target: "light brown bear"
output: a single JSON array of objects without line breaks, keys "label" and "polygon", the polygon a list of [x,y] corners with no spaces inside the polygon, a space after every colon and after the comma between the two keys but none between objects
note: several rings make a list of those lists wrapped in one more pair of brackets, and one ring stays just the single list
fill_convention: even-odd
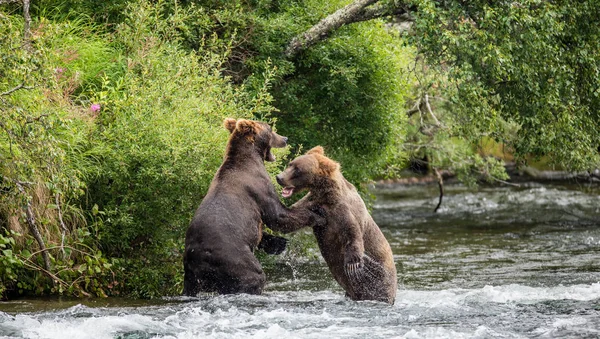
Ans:
[{"label": "light brown bear", "polygon": [[394,304],[397,288],[397,276],[391,248],[381,231],[370,215],[355,187],[343,177],[338,163],[325,156],[322,147],[318,146],[290,162],[285,170],[276,177],[277,181],[283,188],[282,195],[286,198],[303,190],[309,190],[308,194],[291,207],[295,209],[323,210],[326,215],[327,224],[314,226],[313,230],[323,257],[337,282],[344,288],[348,297],[354,300],[375,300]]}]

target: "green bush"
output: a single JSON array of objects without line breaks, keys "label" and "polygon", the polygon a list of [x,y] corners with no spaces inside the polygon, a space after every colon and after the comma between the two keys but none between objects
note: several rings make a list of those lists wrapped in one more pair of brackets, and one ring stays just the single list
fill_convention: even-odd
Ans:
[{"label": "green bush", "polygon": [[[93,171],[94,163],[86,154],[89,147],[88,134],[94,127],[86,107],[77,104],[72,95],[86,83],[93,81],[93,73],[81,77],[85,62],[66,71],[69,61],[64,58],[67,50],[74,55],[86,48],[94,49],[99,47],[97,38],[88,45],[81,41],[74,42],[65,38],[69,29],[64,25],[55,25],[43,20],[35,24],[30,49],[22,47],[23,20],[18,16],[10,16],[0,12],[0,54],[2,58],[0,65],[0,100],[2,104],[0,125],[0,225],[5,236],[2,240],[4,256],[0,265],[0,276],[3,293],[67,293],[79,295],[104,295],[105,281],[110,275],[111,264],[102,257],[95,247],[95,241],[87,230],[85,212],[77,203],[84,193],[88,176]],[[42,253],[32,235],[34,229],[38,231],[47,251]]]},{"label": "green bush", "polygon": [[382,174],[387,165],[402,162],[401,145],[404,138],[405,117],[404,110],[404,97],[407,90],[406,67],[409,51],[395,46],[393,37],[381,25],[371,23],[344,28],[321,46],[308,51],[301,56],[294,73],[286,77],[274,90],[275,104],[280,112],[276,114],[281,132],[294,136],[292,143],[302,145],[307,149],[316,145],[323,145],[328,155],[341,162],[346,178],[358,185]]},{"label": "green bush", "polygon": [[[2,229],[22,231],[3,238],[3,251],[8,251],[1,263],[2,288],[25,294],[65,293],[79,295],[126,294],[132,296],[152,297],[180,293],[182,250],[185,230],[221,162],[229,134],[221,124],[225,117],[252,117],[253,112],[268,112],[272,110],[266,84],[257,98],[232,85],[220,72],[226,56],[227,45],[193,52],[180,45],[185,32],[171,24],[199,14],[194,8],[174,13],[169,6],[142,1],[130,3],[124,23],[103,32],[89,17],[51,14],[55,21],[42,17],[32,25],[35,32],[32,52],[21,48],[23,20],[17,15],[2,15],[2,93],[25,83],[26,87],[2,96],[3,106],[0,135],[1,181],[0,217]],[[44,273],[44,262],[36,249],[37,245],[28,229],[24,205],[31,207],[49,255],[52,271]],[[217,47],[218,40],[206,40]]]},{"label": "green bush", "polygon": [[98,174],[89,185],[88,201],[97,205],[102,215],[97,235],[102,249],[109,256],[122,258],[120,271],[125,292],[134,296],[152,297],[180,292],[182,279],[181,264],[184,235],[193,214],[205,193],[222,159],[229,134],[222,126],[224,117],[251,117],[251,111],[247,107],[261,105],[244,102],[246,98],[218,72],[225,56],[209,51],[192,52],[183,50],[162,17],[164,9],[142,1],[140,6],[129,10],[133,14],[118,28],[115,40],[127,62],[124,73],[111,78],[107,75],[92,101],[103,106],[98,119],[99,127],[92,137],[107,148],[102,155]]},{"label": "green bush", "polygon": [[[263,74],[271,74],[274,80],[271,92],[277,110],[271,115],[277,119],[281,133],[290,136],[290,143],[297,149],[301,146],[306,149],[323,144],[328,155],[341,162],[346,177],[355,184],[362,184],[376,177],[386,175],[386,169],[394,168],[405,159],[401,147],[404,138],[405,118],[405,97],[409,88],[408,64],[415,54],[410,48],[403,47],[397,35],[383,25],[383,21],[374,21],[345,26],[333,33],[331,37],[303,53],[293,60],[283,58],[283,50],[293,37],[344,5],[348,1],[333,1],[277,2],[266,1],[257,3],[252,17],[247,19],[252,34],[243,38],[233,52],[238,56],[235,60],[244,60],[247,76],[244,81],[250,92],[255,85],[262,89]],[[242,67],[238,73],[245,74]]]}]

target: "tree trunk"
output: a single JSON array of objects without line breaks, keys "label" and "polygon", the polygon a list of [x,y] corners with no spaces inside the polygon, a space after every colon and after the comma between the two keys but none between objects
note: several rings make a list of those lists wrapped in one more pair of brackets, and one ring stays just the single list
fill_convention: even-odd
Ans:
[{"label": "tree trunk", "polygon": [[24,26],[24,30],[23,35],[24,45],[27,50],[31,52],[32,48],[31,43],[31,18],[29,10],[30,10],[30,0],[23,0],[23,4]]}]

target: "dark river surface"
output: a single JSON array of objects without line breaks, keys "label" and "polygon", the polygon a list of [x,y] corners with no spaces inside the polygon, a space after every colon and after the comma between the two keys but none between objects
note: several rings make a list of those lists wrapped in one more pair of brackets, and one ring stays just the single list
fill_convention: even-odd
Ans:
[{"label": "dark river surface", "polygon": [[174,298],[152,301],[112,299],[29,299],[0,303],[0,338],[343,338],[600,338],[600,190],[582,185],[545,185],[526,183],[521,187],[481,187],[475,192],[458,185],[447,186],[443,204],[438,213],[431,212],[437,202],[437,186],[414,186],[380,185],[372,189],[377,199],[373,207],[373,215],[392,246],[398,270],[399,287],[395,306],[372,302],[355,302],[345,299],[317,252],[308,255],[288,250],[267,272],[268,284],[264,295],[205,296],[192,299]]}]

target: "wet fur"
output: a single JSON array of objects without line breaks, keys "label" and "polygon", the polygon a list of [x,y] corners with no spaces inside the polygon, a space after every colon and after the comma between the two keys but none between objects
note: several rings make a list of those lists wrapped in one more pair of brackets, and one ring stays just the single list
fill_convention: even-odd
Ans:
[{"label": "wet fur", "polygon": [[194,296],[201,292],[216,292],[221,294],[238,293],[261,294],[265,284],[265,275],[253,252],[258,247],[264,248],[266,252],[279,253],[285,248],[285,240],[261,233],[263,223],[274,229],[284,230],[314,224],[319,220],[324,224],[324,219],[305,209],[287,208],[281,203],[264,165],[265,160],[272,161],[271,147],[284,147],[286,139],[273,132],[269,126],[263,123],[247,120],[226,119],[223,126],[231,132],[224,161],[215,175],[207,193],[197,210],[186,233],[184,259],[184,295]]},{"label": "wet fur", "polygon": [[394,304],[397,287],[396,269],[390,245],[370,215],[363,201],[354,186],[343,177],[338,163],[326,157],[321,147],[316,147],[304,155],[293,160],[285,171],[278,175],[278,182],[284,186],[294,187],[295,191],[306,189],[310,191],[305,197],[292,206],[294,208],[323,210],[327,220],[327,224],[312,227],[321,252],[336,281],[343,287],[349,297],[354,300],[375,300]]}]

